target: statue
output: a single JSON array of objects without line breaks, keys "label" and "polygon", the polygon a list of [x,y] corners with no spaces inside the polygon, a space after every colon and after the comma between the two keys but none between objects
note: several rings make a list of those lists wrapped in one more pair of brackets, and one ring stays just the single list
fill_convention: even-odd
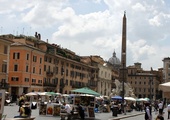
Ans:
[{"label": "statue", "polygon": [[[135,98],[135,95],[133,91],[134,91],[130,84],[131,83],[124,83],[124,96],[127,97],[131,97]],[[111,92],[110,97],[115,96],[116,95],[121,96],[122,86],[122,82],[121,84],[119,80],[115,80],[115,82],[114,82],[116,86],[117,87],[112,89],[112,94]]]}]

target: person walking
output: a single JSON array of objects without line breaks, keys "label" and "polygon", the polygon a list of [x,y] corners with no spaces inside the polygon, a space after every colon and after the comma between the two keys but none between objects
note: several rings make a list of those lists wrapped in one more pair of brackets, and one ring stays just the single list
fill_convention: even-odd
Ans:
[{"label": "person walking", "polygon": [[170,118],[170,102],[167,106],[168,118],[169,120]]},{"label": "person walking", "polygon": [[151,107],[149,103],[145,103],[145,120],[152,120],[152,116]]},{"label": "person walking", "polygon": [[159,110],[159,114],[162,115],[163,113],[163,102],[161,100],[159,104],[158,103]]},{"label": "person walking", "polygon": [[71,120],[71,113],[72,109],[70,105],[65,103],[64,101],[63,106],[64,104],[64,109],[66,112],[68,117],[67,120]]},{"label": "person walking", "polygon": [[79,104],[77,104],[78,108],[78,111],[81,118],[81,120],[84,120],[85,119],[85,115],[83,107]]}]

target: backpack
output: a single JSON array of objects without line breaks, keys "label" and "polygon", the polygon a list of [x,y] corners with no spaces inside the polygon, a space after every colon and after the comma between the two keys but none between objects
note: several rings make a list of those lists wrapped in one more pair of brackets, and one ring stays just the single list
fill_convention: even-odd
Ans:
[{"label": "backpack", "polygon": [[25,115],[30,116],[31,114],[31,109],[28,107],[24,107],[25,113]]}]

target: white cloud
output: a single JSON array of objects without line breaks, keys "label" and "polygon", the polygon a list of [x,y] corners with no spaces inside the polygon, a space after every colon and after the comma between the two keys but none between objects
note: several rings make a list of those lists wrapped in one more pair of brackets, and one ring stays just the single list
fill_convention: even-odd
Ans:
[{"label": "white cloud", "polygon": [[136,3],[133,7],[132,5],[132,9],[134,9],[136,11],[145,11],[146,10],[145,6],[144,6],[140,3]]},{"label": "white cloud", "polygon": [[[125,10],[126,11],[127,21],[127,37],[128,41],[127,48],[127,60],[128,64],[126,65],[131,65],[135,62],[141,62],[144,68],[152,67],[155,68],[160,67],[162,63],[162,58],[169,56],[168,52],[164,52],[170,50],[167,46],[169,44],[170,34],[169,36],[170,26],[170,8],[168,7],[170,3],[168,1],[160,0],[156,0],[152,1],[148,0],[126,0],[126,2],[123,0],[92,0],[94,1],[87,0],[87,2],[94,2],[97,8],[100,3],[100,8],[104,7],[104,9],[93,12],[90,12],[92,8],[88,7],[88,12],[81,13],[81,8],[75,9],[74,3],[77,7],[81,2],[77,1],[76,3],[71,2],[68,0],[50,0],[50,2],[46,0],[25,0],[21,1],[15,0],[0,0],[0,10],[1,22],[1,26],[3,26],[4,31],[7,29],[11,30],[13,26],[14,27],[27,28],[33,28],[30,30],[40,32],[43,39],[48,38],[50,43],[54,43],[59,44],[64,47],[66,47],[80,55],[99,55],[107,60],[111,57],[114,50],[114,48],[119,58],[120,58],[122,34],[122,18]],[[104,1],[105,5],[103,7],[102,5]],[[152,61],[156,61],[156,64]]]}]

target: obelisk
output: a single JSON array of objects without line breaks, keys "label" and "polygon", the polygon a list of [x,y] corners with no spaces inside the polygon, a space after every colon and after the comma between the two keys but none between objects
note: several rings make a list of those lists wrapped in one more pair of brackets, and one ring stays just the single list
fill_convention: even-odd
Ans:
[{"label": "obelisk", "polygon": [[121,93],[122,99],[122,110],[124,113],[125,115],[126,113],[124,108],[124,104],[125,90],[124,85],[127,81],[127,75],[126,60],[126,12],[124,12],[123,20],[122,35],[122,44],[121,59],[121,66],[119,74],[119,79],[122,84],[122,89]]},{"label": "obelisk", "polygon": [[121,59],[121,66],[119,75],[120,79],[120,82],[125,81],[123,82],[127,82],[127,76],[126,61],[126,12],[124,12],[123,20],[122,33],[122,44]]}]

